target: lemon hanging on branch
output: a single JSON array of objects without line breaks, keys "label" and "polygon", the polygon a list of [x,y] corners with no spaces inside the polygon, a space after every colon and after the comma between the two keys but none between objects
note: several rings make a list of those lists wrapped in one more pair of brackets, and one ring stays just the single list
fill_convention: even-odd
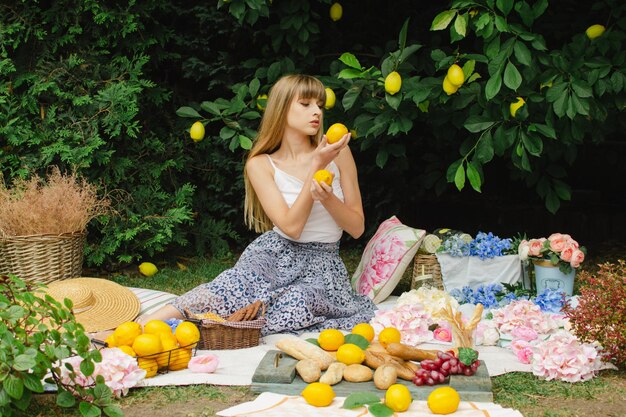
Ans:
[{"label": "lemon hanging on branch", "polygon": [[268,98],[267,94],[262,94],[258,96],[257,95],[256,104],[257,108],[261,111],[264,111],[267,101]]},{"label": "lemon hanging on branch", "polygon": [[450,95],[456,93],[458,89],[458,87],[452,84],[448,78],[447,74],[444,78],[442,86],[444,92],[448,95]]},{"label": "lemon hanging on branch", "polygon": [[324,108],[328,110],[333,108],[336,102],[336,97],[334,91],[330,88],[326,87],[328,88],[325,88],[326,98],[325,105],[324,103]]},{"label": "lemon hanging on branch", "polygon": [[341,19],[343,13],[343,9],[340,3],[336,2],[330,7],[330,12],[329,10],[330,17],[333,21],[337,21]]},{"label": "lemon hanging on branch", "polygon": [[195,142],[197,142],[202,141],[205,135],[205,128],[201,121],[196,121],[191,127],[189,132],[191,139]]},{"label": "lemon hanging on branch", "polygon": [[593,40],[601,36],[602,36],[606,29],[605,26],[599,24],[595,24],[587,28],[585,32],[587,36],[590,40]]},{"label": "lemon hanging on branch", "polygon": [[402,79],[399,73],[394,71],[389,73],[385,79],[384,86],[385,86],[385,90],[388,94],[393,95],[400,91],[402,83]]},{"label": "lemon hanging on branch", "polygon": [[465,80],[464,72],[460,66],[454,63],[448,70],[446,76],[449,82],[458,89],[461,85],[462,86]]},{"label": "lemon hanging on branch", "polygon": [[515,118],[517,112],[521,107],[525,105],[525,100],[521,97],[517,97],[517,101],[510,104],[510,113],[513,118]]}]

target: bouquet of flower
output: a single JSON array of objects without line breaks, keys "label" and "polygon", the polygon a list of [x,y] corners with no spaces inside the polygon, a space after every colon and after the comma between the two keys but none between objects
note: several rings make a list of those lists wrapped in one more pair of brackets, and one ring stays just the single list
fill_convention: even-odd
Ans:
[{"label": "bouquet of flower", "polygon": [[548,261],[553,265],[559,267],[560,271],[566,274],[570,273],[573,268],[578,268],[585,258],[586,249],[578,244],[569,234],[554,233],[547,238],[542,238],[526,240],[522,240],[518,247],[518,253],[521,260],[531,259],[532,260],[541,260]]},{"label": "bouquet of flower", "polygon": [[479,232],[473,240],[469,243],[460,236],[456,235],[451,236],[443,241],[437,252],[442,253],[446,253],[452,256],[458,257],[465,256],[475,256],[483,260],[506,255],[511,247],[511,239],[502,239],[490,232],[489,233]]}]

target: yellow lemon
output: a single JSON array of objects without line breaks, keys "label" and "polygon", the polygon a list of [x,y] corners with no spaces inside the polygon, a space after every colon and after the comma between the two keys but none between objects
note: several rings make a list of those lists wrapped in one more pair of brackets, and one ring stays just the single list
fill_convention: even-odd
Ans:
[{"label": "yellow lemon", "polygon": [[267,103],[268,96],[266,94],[262,94],[258,96],[257,95],[256,104],[257,108],[262,111],[264,110]]},{"label": "yellow lemon", "polygon": [[335,394],[332,388],[329,384],[317,382],[314,382],[307,385],[301,393],[301,395],[305,400],[309,404],[318,407],[325,407],[331,404],[335,398]]},{"label": "yellow lemon", "polygon": [[357,133],[356,129],[351,129],[350,132],[351,135],[351,139],[357,139]]},{"label": "yellow lemon", "polygon": [[106,347],[111,347],[109,348],[116,347],[117,347],[117,341],[114,334],[112,334],[108,336],[104,341],[106,343]]},{"label": "yellow lemon", "polygon": [[172,351],[169,362],[169,370],[174,371],[181,370],[187,368],[188,364],[191,359],[192,355],[192,349],[180,348]]},{"label": "yellow lemon", "polygon": [[362,336],[370,342],[374,339],[375,333],[374,329],[373,328],[370,324],[366,323],[360,323],[353,327],[353,328],[351,332],[353,334],[357,334]]},{"label": "yellow lemon", "polygon": [[517,101],[510,104],[510,115],[514,118],[515,118],[517,111],[525,104],[525,100],[521,97],[517,97]]},{"label": "yellow lemon", "polygon": [[399,73],[394,71],[389,73],[385,79],[384,86],[385,86],[385,90],[388,94],[393,95],[400,91],[402,83],[402,79]]},{"label": "yellow lemon", "polygon": [[162,345],[161,340],[159,336],[154,334],[141,334],[136,337],[132,345],[132,349],[140,356],[147,356],[156,354],[162,352]]},{"label": "yellow lemon", "polygon": [[125,345],[130,346],[132,345],[136,337],[142,334],[142,329],[140,324],[135,322],[125,322],[118,326],[115,330],[113,334],[115,338],[117,346]]},{"label": "yellow lemon", "polygon": [[334,175],[330,171],[323,169],[324,170],[319,170],[314,173],[313,179],[319,183],[323,182],[330,186],[332,183]]},{"label": "yellow lemon", "polygon": [[393,327],[388,327],[383,329],[380,333],[378,337],[378,341],[384,346],[390,343],[400,343],[401,339],[401,335],[400,331]]},{"label": "yellow lemon", "polygon": [[456,93],[458,89],[458,87],[454,86],[449,80],[447,76],[445,76],[443,82],[442,87],[444,92],[448,95],[450,95]]},{"label": "yellow lemon", "polygon": [[340,346],[337,350],[336,356],[338,361],[343,363],[347,365],[357,364],[361,364],[365,359],[365,353],[358,345],[347,343]]},{"label": "yellow lemon", "polygon": [[200,340],[200,332],[195,324],[187,321],[184,321],[176,327],[175,336],[178,341],[179,345],[186,348],[191,348],[195,347],[195,343]]},{"label": "yellow lemon", "polygon": [[348,130],[346,126],[340,123],[335,123],[329,127],[326,133],[327,143],[332,144],[339,141],[342,137],[348,133]]},{"label": "yellow lemon", "polygon": [[325,103],[324,108],[328,110],[333,108],[336,102],[336,97],[334,91],[330,88],[325,88],[326,95],[326,99]]},{"label": "yellow lemon", "polygon": [[156,334],[164,332],[165,333],[172,333],[171,327],[168,324],[161,320],[150,320],[144,325],[143,330],[144,333],[152,334]]},{"label": "yellow lemon", "polygon": [[603,25],[598,24],[594,24],[586,29],[585,33],[590,40],[593,40],[601,36],[602,36],[606,29]]},{"label": "yellow lemon", "polygon": [[140,264],[138,268],[140,273],[146,277],[150,277],[154,275],[158,272],[158,268],[152,263],[148,262],[144,262]]},{"label": "yellow lemon", "polygon": [[410,391],[405,385],[397,383],[390,386],[387,390],[385,394],[385,404],[395,412],[403,412],[407,410],[410,406],[413,400]]},{"label": "yellow lemon", "polygon": [[205,128],[201,121],[196,121],[191,127],[189,132],[190,134],[191,139],[195,142],[200,142],[198,141],[204,140],[203,139],[205,135]]},{"label": "yellow lemon", "polygon": [[453,413],[457,410],[460,403],[460,396],[454,388],[448,387],[439,387],[432,391],[427,398],[427,404],[432,413],[437,414],[449,414]]},{"label": "yellow lemon", "polygon": [[329,11],[330,17],[333,21],[337,21],[341,19],[343,13],[343,9],[340,3],[336,2],[337,3],[332,4]]},{"label": "yellow lemon", "polygon": [[137,356],[135,351],[129,346],[125,345],[118,347],[118,349],[130,356],[135,357]]},{"label": "yellow lemon", "polygon": [[162,348],[163,353],[159,354],[156,358],[160,368],[166,367],[169,364],[171,351],[178,348],[178,342],[175,336],[170,333],[165,333],[163,332],[158,334],[161,340]]},{"label": "yellow lemon", "polygon": [[153,358],[138,358],[137,361],[138,363],[138,367],[145,370],[146,374],[145,378],[149,378],[155,376],[157,372],[159,367],[157,361]]},{"label": "yellow lemon", "polygon": [[465,81],[465,77],[462,69],[458,64],[453,64],[448,70],[446,76],[451,84],[457,88],[461,86]]},{"label": "yellow lemon", "polygon": [[344,334],[340,331],[336,329],[324,329],[320,334],[318,338],[318,342],[321,348],[327,351],[336,351],[340,346],[344,344],[345,340]]}]

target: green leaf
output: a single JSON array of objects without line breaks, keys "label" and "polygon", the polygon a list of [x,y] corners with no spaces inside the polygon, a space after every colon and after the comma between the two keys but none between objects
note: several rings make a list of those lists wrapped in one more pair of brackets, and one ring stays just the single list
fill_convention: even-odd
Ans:
[{"label": "green leaf", "polygon": [[498,73],[492,76],[487,82],[485,89],[485,95],[488,101],[493,98],[497,95],[501,88],[502,80],[502,76]]},{"label": "green leaf", "polygon": [[465,121],[464,126],[468,131],[475,133],[486,130],[495,124],[495,121],[489,120],[482,116],[475,115],[471,116]]},{"label": "green leaf", "polygon": [[307,338],[306,341],[315,345],[319,347],[320,347],[318,340],[314,338]]},{"label": "green leaf", "polygon": [[448,10],[440,13],[434,18],[430,28],[430,30],[434,31],[438,30],[442,30],[448,27],[453,18],[456,16],[457,12],[456,10]]},{"label": "green leaf", "polygon": [[567,110],[569,93],[563,93],[553,104],[553,109],[556,115],[561,118],[565,116]]},{"label": "green leaf", "polygon": [[368,340],[364,337],[360,335],[350,333],[352,334],[349,334],[345,335],[345,343],[349,343],[354,344],[358,346],[362,349],[365,350],[370,344]]},{"label": "green leaf", "polygon": [[469,366],[475,361],[478,359],[478,352],[475,350],[471,348],[464,347],[460,347],[458,348],[459,352],[459,361],[468,366]]},{"label": "green leaf", "polygon": [[576,80],[571,83],[572,88],[576,94],[580,97],[585,98],[591,97],[593,95],[592,88],[585,82],[581,80]]},{"label": "green leaf", "polygon": [[231,127],[225,126],[220,130],[220,137],[225,140],[232,138],[237,134],[236,130],[229,128]]},{"label": "green leaf", "polygon": [[399,39],[398,43],[400,51],[404,50],[406,43],[406,39],[408,27],[409,22],[410,18],[407,18],[404,23],[399,34]]},{"label": "green leaf", "polygon": [[454,181],[454,182],[456,186],[459,191],[463,189],[465,185],[465,170],[463,164],[461,163],[458,167],[455,174]]},{"label": "green leaf", "polygon": [[483,164],[484,164],[492,160],[494,153],[493,141],[491,131],[486,131],[479,140],[476,149],[475,153],[478,160]]},{"label": "green leaf", "polygon": [[248,120],[253,120],[261,118],[261,115],[256,111],[251,111],[241,114],[241,118]]},{"label": "green leaf", "polygon": [[338,75],[338,78],[343,79],[351,79],[355,78],[362,77],[363,73],[361,70],[359,70],[351,68],[347,68],[340,71]]},{"label": "green leaf", "polygon": [[352,108],[354,104],[360,95],[361,89],[359,86],[354,86],[347,90],[342,99],[342,104],[344,108],[346,111]]},{"label": "green leaf", "polygon": [[381,399],[376,394],[368,392],[354,392],[347,397],[344,401],[342,408],[347,409],[352,409],[372,404],[380,403]]},{"label": "green leaf", "polygon": [[496,15],[494,20],[496,28],[499,32],[504,33],[508,32],[510,30],[506,21],[502,16]]},{"label": "green leaf", "polygon": [[385,148],[381,148],[380,150],[379,148],[376,158],[376,164],[379,168],[383,168],[385,165],[388,159],[388,153],[386,149]]},{"label": "green leaf", "polygon": [[539,123],[535,124],[531,124],[530,127],[535,129],[540,133],[546,137],[553,139],[556,139],[556,134],[555,129],[547,125],[543,124],[537,124]]},{"label": "green leaf", "polygon": [[454,27],[456,31],[461,37],[465,37],[466,36],[467,24],[467,14],[462,14],[464,15],[458,14],[455,20]]},{"label": "green leaf", "polygon": [[75,405],[76,401],[75,397],[68,391],[64,390],[58,393],[56,400],[56,404],[61,407],[66,408],[72,407]]},{"label": "green leaf", "polygon": [[513,63],[509,61],[506,66],[504,73],[504,82],[507,87],[515,91],[518,89],[522,82],[522,77],[521,75]]},{"label": "green leaf", "polygon": [[91,376],[95,370],[95,366],[92,360],[83,360],[80,364],[80,369],[82,373],[86,376]]},{"label": "green leaf", "polygon": [[176,112],[177,116],[181,117],[190,118],[202,118],[202,116],[194,109],[190,107],[184,106],[179,108]]},{"label": "green leaf", "polygon": [[353,54],[349,53],[344,53],[340,56],[339,60],[349,67],[356,69],[360,71],[364,71],[360,63],[356,57]]},{"label": "green leaf", "polygon": [[543,144],[542,140],[538,136],[525,133],[524,131],[521,131],[520,134],[522,142],[527,151],[532,155],[536,156],[540,156],[543,150]]},{"label": "green leaf", "polygon": [[552,192],[550,192],[546,197],[545,201],[545,205],[547,209],[550,213],[555,214],[559,209],[561,204],[560,200],[556,194]]},{"label": "green leaf", "polygon": [[3,383],[5,390],[9,396],[15,399],[18,399],[22,397],[24,386],[22,379],[15,375],[9,374]]},{"label": "green leaf", "polygon": [[467,177],[469,180],[470,184],[475,191],[480,192],[481,192],[481,183],[482,183],[480,175],[478,171],[471,162],[467,162]]},{"label": "green leaf", "polygon": [[14,358],[13,369],[20,371],[26,371],[32,368],[36,365],[36,361],[34,357],[29,355],[24,354],[20,354]]},{"label": "green leaf", "polygon": [[518,40],[514,45],[514,52],[515,56],[519,63],[526,66],[530,66],[532,61],[531,52],[523,42]]},{"label": "green leaf", "polygon": [[249,92],[252,97],[255,97],[257,94],[260,87],[260,83],[259,79],[255,78],[249,83]]},{"label": "green leaf", "polygon": [[44,389],[41,379],[33,374],[25,374],[24,377],[24,386],[29,390],[36,393],[43,393]]},{"label": "green leaf", "polygon": [[218,116],[221,114],[221,110],[219,106],[213,102],[205,101],[201,103],[201,109],[210,113]]},{"label": "green leaf", "polygon": [[110,417],[123,417],[125,416],[121,409],[118,406],[114,405],[108,405],[110,406],[106,406],[103,410],[105,415],[106,415]]},{"label": "green leaf", "polygon": [[509,14],[513,7],[513,0],[496,0],[496,6],[505,16]]},{"label": "green leaf", "polygon": [[465,80],[469,80],[470,76],[473,74],[475,67],[475,60],[469,60],[464,63],[464,64],[462,68],[464,75]]},{"label": "green leaf", "polygon": [[575,94],[571,94],[571,100],[574,107],[577,113],[584,115],[589,115],[589,109],[590,111],[588,99],[585,99],[579,98],[579,96]]},{"label": "green leaf", "polygon": [[390,417],[394,415],[394,411],[390,408],[384,404],[378,403],[379,404],[374,404],[369,406],[368,409],[369,413],[370,413],[375,417]]},{"label": "green leaf", "polygon": [[239,143],[239,144],[243,149],[250,150],[252,146],[252,140],[249,138],[243,135],[238,135]]},{"label": "green leaf", "polygon": [[386,92],[385,97],[386,101],[389,105],[391,107],[395,110],[397,110],[400,105],[402,101],[402,94],[398,93],[394,95],[391,95],[387,93]]},{"label": "green leaf", "polygon": [[98,407],[88,402],[82,401],[81,401],[79,405],[79,410],[81,413],[83,417],[100,417],[101,415],[101,409]]}]

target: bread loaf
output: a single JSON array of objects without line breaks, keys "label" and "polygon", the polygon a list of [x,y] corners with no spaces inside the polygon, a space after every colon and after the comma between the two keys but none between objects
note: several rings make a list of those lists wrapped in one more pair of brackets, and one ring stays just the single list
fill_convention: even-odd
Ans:
[{"label": "bread loaf", "polygon": [[321,370],[326,370],[334,360],[329,354],[318,346],[296,337],[286,338],[276,341],[276,347],[282,351],[295,358],[300,360],[305,359],[311,359],[319,364]]}]

